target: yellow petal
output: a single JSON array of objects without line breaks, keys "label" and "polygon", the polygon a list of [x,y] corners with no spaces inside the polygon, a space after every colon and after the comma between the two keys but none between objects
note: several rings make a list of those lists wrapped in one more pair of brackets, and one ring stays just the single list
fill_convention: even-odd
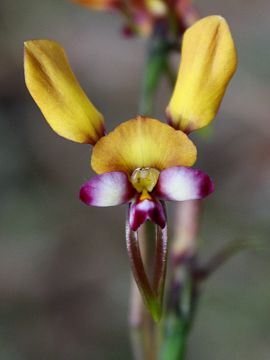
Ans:
[{"label": "yellow petal", "polygon": [[175,88],[171,99],[167,109],[167,114],[172,125],[177,129],[188,132],[201,128],[209,124],[216,115],[228,83],[236,69],[237,63],[237,58],[234,43],[228,26],[225,20],[219,16],[209,16],[197,22],[184,33],[182,49],[182,58]]},{"label": "yellow petal", "polygon": [[122,0],[71,0],[74,2],[96,10],[104,10],[113,9],[119,7],[122,2]]},{"label": "yellow petal", "polygon": [[56,42],[47,40],[35,40],[25,42],[25,79],[28,90],[39,107],[49,124],[56,133],[68,139],[81,143],[86,143],[95,144],[100,137],[104,135],[104,126],[103,117],[97,110],[89,100],[80,86],[70,67],[65,53],[62,47]]},{"label": "yellow petal", "polygon": [[182,132],[174,129],[168,125],[154,119],[143,117],[137,117],[121,124],[113,131],[106,136],[100,139],[94,147],[91,162],[92,168],[98,173],[102,173],[116,171],[122,171],[131,175],[136,168],[153,168],[159,170],[174,166],[189,166],[193,165],[196,159],[196,147],[188,137]]}]

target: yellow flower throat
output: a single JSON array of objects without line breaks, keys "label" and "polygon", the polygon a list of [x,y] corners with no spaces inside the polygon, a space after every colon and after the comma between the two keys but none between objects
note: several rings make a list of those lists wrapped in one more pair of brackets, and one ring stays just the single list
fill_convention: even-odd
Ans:
[{"label": "yellow flower throat", "polygon": [[141,201],[146,199],[151,200],[153,199],[149,193],[153,190],[157,183],[159,176],[159,171],[153,168],[148,167],[146,168],[138,168],[134,170],[131,176],[130,180],[133,186],[137,191],[137,192],[141,193],[140,198]]}]

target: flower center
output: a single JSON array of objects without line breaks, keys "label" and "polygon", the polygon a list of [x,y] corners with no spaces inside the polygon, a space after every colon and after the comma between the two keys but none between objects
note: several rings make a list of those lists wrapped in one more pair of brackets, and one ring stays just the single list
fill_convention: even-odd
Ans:
[{"label": "flower center", "polygon": [[140,200],[148,199],[152,199],[150,195],[149,194],[154,188],[157,183],[159,176],[159,171],[153,168],[148,167],[146,168],[138,168],[134,170],[131,176],[131,182],[133,186],[137,191],[138,192],[143,194],[140,196]]}]

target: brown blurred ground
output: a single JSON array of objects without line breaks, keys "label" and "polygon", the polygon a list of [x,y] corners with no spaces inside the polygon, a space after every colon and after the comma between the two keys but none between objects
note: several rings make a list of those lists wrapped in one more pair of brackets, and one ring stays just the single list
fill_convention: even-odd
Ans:
[{"label": "brown blurred ground", "polygon": [[[53,133],[48,127],[24,86],[22,62],[23,41],[34,38],[50,38],[60,41],[66,49],[75,72],[94,103],[104,113],[109,129],[135,115],[140,89],[144,55],[144,42],[140,40],[125,40],[120,35],[120,19],[115,15],[94,13],[64,1],[2,0],[0,7],[0,42],[1,46],[0,67],[0,162],[1,180],[0,259],[0,360],[82,360],[91,359],[118,360],[131,358],[128,341],[126,319],[128,307],[129,269],[124,240],[124,208],[88,208],[80,203],[77,196],[80,185],[90,176],[88,147],[66,141]],[[227,241],[238,239],[268,240],[270,225],[270,26],[269,18],[270,6],[269,0],[223,0],[217,1],[201,0],[198,5],[202,15],[220,14],[226,17],[231,26],[239,52],[239,69],[230,87],[213,128],[213,136],[206,141],[198,137],[194,138],[199,148],[199,166],[215,178],[216,193],[204,202],[205,206],[201,240],[202,255],[206,258]],[[236,257],[212,277],[206,285],[198,317],[190,343],[189,360],[254,360],[268,360],[270,356],[270,253],[268,245],[263,251],[244,253]],[[164,119],[164,109],[169,97],[169,90],[164,82],[158,96],[157,118]]]}]

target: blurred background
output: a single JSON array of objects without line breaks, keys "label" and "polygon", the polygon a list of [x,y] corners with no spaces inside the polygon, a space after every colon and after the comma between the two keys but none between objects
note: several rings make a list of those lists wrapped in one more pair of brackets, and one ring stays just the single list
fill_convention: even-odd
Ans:
[{"label": "blurred background", "polygon": [[[37,1],[33,0],[1,0],[0,9],[0,173],[0,360],[74,360],[99,359],[110,360],[131,359],[127,322],[130,276],[124,236],[125,207],[111,208],[88,208],[78,200],[78,191],[82,183],[92,175],[89,165],[89,147],[67,141],[59,137],[49,128],[25,87],[23,75],[23,41],[35,38],[56,39],[65,47],[74,71],[92,101],[105,116],[108,130],[136,115],[141,84],[145,45],[143,39],[126,39],[121,36],[121,17],[115,14],[92,12],[64,0]],[[239,52],[239,69],[230,86],[209,137],[192,136],[199,149],[198,165],[214,178],[216,189],[214,195],[204,201],[204,211],[201,229],[200,250],[202,258],[207,259],[228,241],[246,239],[266,244],[261,251],[244,252],[236,256],[210,278],[204,287],[197,319],[189,344],[188,360],[223,360],[227,359],[270,360],[270,252],[267,243],[270,229],[270,40],[270,2],[266,0],[200,0],[197,4],[202,16],[219,13],[229,21]],[[164,109],[169,100],[170,90],[165,81],[159,91],[155,116],[164,120]],[[175,66],[178,67],[178,57],[174,56]],[[173,211],[170,207],[170,225]]]}]

